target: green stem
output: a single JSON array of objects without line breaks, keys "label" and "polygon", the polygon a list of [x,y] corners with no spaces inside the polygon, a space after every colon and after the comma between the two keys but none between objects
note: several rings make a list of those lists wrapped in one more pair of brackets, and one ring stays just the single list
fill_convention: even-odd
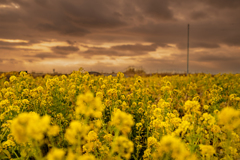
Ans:
[{"label": "green stem", "polygon": [[13,152],[14,154],[18,159],[19,157],[16,153],[14,149]]}]

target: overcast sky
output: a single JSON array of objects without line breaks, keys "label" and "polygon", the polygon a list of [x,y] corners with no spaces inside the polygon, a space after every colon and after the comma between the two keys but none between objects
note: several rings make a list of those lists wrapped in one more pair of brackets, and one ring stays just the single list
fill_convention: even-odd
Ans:
[{"label": "overcast sky", "polygon": [[58,72],[70,72],[81,67],[88,71],[110,72],[111,71],[123,71],[129,66],[141,67],[148,72],[179,71],[186,71],[187,63],[187,24],[190,24],[190,55],[189,72],[226,73],[240,73],[240,0],[0,0],[0,71],[16,71],[25,70],[39,72],[52,72],[53,68]]}]

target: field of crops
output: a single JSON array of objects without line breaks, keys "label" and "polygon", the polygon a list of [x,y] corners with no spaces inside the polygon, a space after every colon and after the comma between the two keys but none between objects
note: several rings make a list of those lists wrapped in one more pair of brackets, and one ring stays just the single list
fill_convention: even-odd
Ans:
[{"label": "field of crops", "polygon": [[166,160],[171,159],[185,160],[190,159],[240,159],[240,74],[229,74],[217,75],[203,74],[184,76],[172,76],[160,77],[156,76],[146,77],[137,76],[125,78],[123,73],[118,73],[116,77],[111,76],[94,76],[79,70],[69,75],[55,76],[46,75],[44,78],[40,77],[34,78],[22,71],[19,75],[13,75],[8,79],[4,75],[0,76],[0,118],[1,124],[0,137],[1,141],[0,148],[0,159],[63,160],[94,160],[145,159],[153,160],[160,159]]}]

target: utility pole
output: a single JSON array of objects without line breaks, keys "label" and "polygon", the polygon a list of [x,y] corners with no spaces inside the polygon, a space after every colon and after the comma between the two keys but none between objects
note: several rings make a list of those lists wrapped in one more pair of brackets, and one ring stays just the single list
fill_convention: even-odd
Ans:
[{"label": "utility pole", "polygon": [[189,73],[189,23],[188,25],[188,30],[187,43],[187,76]]}]

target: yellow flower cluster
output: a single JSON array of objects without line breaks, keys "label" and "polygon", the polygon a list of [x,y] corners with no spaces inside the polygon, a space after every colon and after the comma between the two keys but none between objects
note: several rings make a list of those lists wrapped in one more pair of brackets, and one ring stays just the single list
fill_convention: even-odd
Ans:
[{"label": "yellow flower cluster", "polygon": [[163,136],[160,142],[157,142],[157,140],[155,138],[151,137],[148,138],[148,147],[146,151],[145,149],[144,155],[144,159],[164,159],[164,157],[168,157],[170,158],[182,160],[189,159],[196,159],[196,158],[193,154],[192,156],[186,147],[185,147],[184,143],[182,143],[180,139],[169,135],[165,136]]},{"label": "yellow flower cluster", "polygon": [[209,145],[201,145],[203,144],[199,145],[201,152],[202,156],[204,156],[205,157],[206,156],[209,160],[211,156],[212,157],[214,153],[215,155],[215,150],[213,146]]},{"label": "yellow flower cluster", "polygon": [[80,122],[75,120],[71,122],[69,128],[66,129],[65,137],[67,141],[71,144],[76,144],[81,143],[79,144],[84,144],[86,143],[88,139],[87,134],[89,130],[89,127],[84,124],[83,124]]},{"label": "yellow flower cluster", "polygon": [[102,106],[101,98],[97,97],[94,97],[92,93],[90,92],[85,93],[87,94],[82,94],[77,97],[77,101],[76,103],[77,105],[76,110],[76,114],[81,114],[85,116],[85,117],[89,117],[100,118],[102,117],[102,112],[104,108],[103,104]]},{"label": "yellow flower cluster", "polygon": [[133,142],[132,142],[127,138],[124,136],[120,136],[116,138],[113,142],[112,146],[113,150],[112,149],[113,153],[116,153],[121,157],[128,159],[130,159],[131,155],[131,152],[132,154],[134,148],[133,145],[134,145]]},{"label": "yellow flower cluster", "polygon": [[6,159],[59,159],[65,160],[96,159],[100,160],[109,159],[147,159],[152,160],[161,159],[240,159],[240,143],[240,74],[220,74],[216,75],[204,74],[198,74],[185,76],[175,75],[162,77],[158,75],[147,77],[139,76],[125,77],[123,73],[119,73],[115,76],[95,76],[83,71],[83,68],[68,75],[46,75],[42,77],[34,77],[24,72],[19,73],[13,72],[0,75],[0,120],[1,124],[0,135],[0,156]]},{"label": "yellow flower cluster", "polygon": [[199,113],[200,108],[200,104],[196,101],[192,101],[188,100],[189,101],[186,101],[184,105],[184,110],[185,108],[186,113],[191,113],[189,114],[194,113]]},{"label": "yellow flower cluster", "polygon": [[22,113],[14,119],[13,118],[11,129],[13,135],[17,143],[26,143],[29,139],[33,139],[39,141],[43,139],[44,138],[44,134],[50,126],[50,117],[47,115],[40,117],[37,113],[33,112],[29,112],[31,113]]},{"label": "yellow flower cluster", "polygon": [[218,115],[218,122],[219,124],[224,126],[225,129],[229,130],[233,130],[240,126],[240,111],[238,110],[236,110],[230,107],[227,107],[223,109]]},{"label": "yellow flower cluster", "polygon": [[49,153],[47,155],[47,160],[63,160],[65,153],[65,151],[61,149],[56,148],[52,148],[54,149],[51,149]]},{"label": "yellow flower cluster", "polygon": [[113,114],[111,121],[111,125],[115,126],[116,128],[124,134],[126,134],[130,132],[131,131],[131,127],[132,127],[134,123],[132,115],[126,113],[118,109],[116,109]]}]

